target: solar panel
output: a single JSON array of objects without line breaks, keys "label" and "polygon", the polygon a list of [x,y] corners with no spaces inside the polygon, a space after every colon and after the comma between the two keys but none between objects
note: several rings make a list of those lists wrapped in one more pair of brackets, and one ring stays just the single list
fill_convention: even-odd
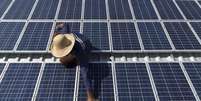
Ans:
[{"label": "solar panel", "polygon": [[59,14],[58,19],[80,19],[81,17],[82,4],[82,0],[62,0],[62,1]]},{"label": "solar panel", "polygon": [[28,25],[24,34],[17,49],[18,50],[27,50],[31,51],[40,50],[46,50],[47,45],[52,27],[52,23],[50,22],[30,22]]},{"label": "solar panel", "polygon": [[146,68],[145,64],[143,63],[116,63],[115,65],[116,71],[117,85],[119,101],[155,101],[153,92],[149,78]]},{"label": "solar panel", "polygon": [[196,33],[199,37],[200,39],[201,37],[201,22],[192,22],[189,24],[191,24]]},{"label": "solar panel", "polygon": [[107,23],[84,23],[84,28],[82,29],[84,29],[83,33],[87,38],[88,36],[88,38],[92,44],[93,48],[93,50],[109,50],[109,45],[108,30]]},{"label": "solar panel", "polygon": [[49,63],[45,65],[45,69],[44,69],[42,78],[40,84],[38,92],[36,99],[37,101],[41,100],[46,101],[73,101],[74,89],[75,82],[76,68],[67,68],[60,64],[57,64]]},{"label": "solar panel", "polygon": [[134,24],[132,23],[111,23],[112,38],[113,46],[113,50],[140,50],[140,46],[137,35]]},{"label": "solar panel", "polygon": [[0,63],[0,74],[1,74],[5,66],[5,64],[4,63]]},{"label": "solar panel", "polygon": [[59,0],[39,0],[39,1],[36,7],[32,16],[32,19],[54,19],[56,12]]},{"label": "solar panel", "polygon": [[0,46],[0,50],[13,50],[14,47],[22,30],[25,23],[23,22],[1,22],[0,25],[0,42],[1,42]]},{"label": "solar panel", "polygon": [[189,27],[187,24],[188,23],[182,22],[166,22],[164,23],[169,34],[172,40],[174,45],[175,45],[175,48],[179,50],[184,49],[201,49],[201,45],[200,44]]},{"label": "solar panel", "polygon": [[27,19],[35,2],[35,0],[15,0],[12,6],[7,13],[4,18],[5,19]]},{"label": "solar panel", "polygon": [[162,27],[160,23],[158,22],[139,22],[138,25],[141,36],[143,43],[145,49],[148,50],[170,50],[171,48],[171,47],[166,36],[165,32],[164,32]]},{"label": "solar panel", "polygon": [[201,85],[200,87],[201,83],[201,63],[183,63],[187,71],[188,75],[189,75],[192,82],[195,88],[200,99],[201,99]]},{"label": "solar panel", "polygon": [[186,17],[188,19],[201,19],[201,8],[197,5],[195,1],[176,1],[179,6]]},{"label": "solar panel", "polygon": [[[105,0],[85,0],[85,14],[84,18],[87,19],[107,19],[106,12]],[[95,8],[97,9],[94,9]]]},{"label": "solar panel", "polygon": [[155,83],[159,98],[162,101],[195,101],[195,100],[194,96],[186,79],[178,63],[150,63],[150,66],[153,77]]},{"label": "solar panel", "polygon": [[[90,65],[89,63],[88,75],[91,80],[92,80],[92,84],[96,98],[100,99],[98,100],[101,101],[114,101],[114,97],[113,82],[112,73],[111,64],[107,63],[91,63]],[[80,79],[78,97],[78,101],[86,101],[86,89],[84,88],[84,84],[82,78]],[[83,76],[79,76],[81,77],[82,77]]]},{"label": "solar panel", "polygon": [[0,87],[0,100],[3,101],[14,101],[12,100],[19,101],[31,101],[31,100],[34,90],[39,73],[41,65],[42,64],[36,63],[11,63],[8,68],[5,75],[1,82]]},{"label": "solar panel", "polygon": [[154,0],[154,2],[162,19],[183,19],[183,18],[179,11],[172,0]]},{"label": "solar panel", "polygon": [[0,3],[0,19],[1,17],[4,13],[7,8],[11,2],[13,0],[1,0]]},{"label": "solar panel", "polygon": [[130,12],[129,4],[127,0],[108,0],[108,2],[110,17],[112,19],[132,19],[131,10]]},{"label": "solar panel", "polygon": [[150,0],[131,0],[131,1],[133,8],[133,9],[136,19],[157,19],[157,16],[152,4],[151,4]]},{"label": "solar panel", "polygon": [[[2,74],[0,78],[0,101],[9,101],[13,100],[26,101],[32,100],[57,101],[87,101],[87,96],[86,91],[81,74],[77,75],[80,71],[76,68],[66,68],[59,63],[49,63],[52,61],[57,61],[50,53],[48,49],[51,42],[55,24],[62,22],[69,24],[71,32],[84,34],[90,40],[93,47],[92,56],[90,56],[90,68],[88,74],[92,82],[93,88],[95,91],[95,96],[101,101],[139,101],[149,101],[157,100],[164,101],[168,100],[181,101],[188,101],[201,99],[201,89],[200,84],[201,76],[200,69],[201,63],[184,63],[187,72],[181,68],[179,63],[175,61],[188,61],[192,60],[199,61],[199,56],[201,48],[201,0],[187,0],[0,0],[0,73]],[[24,61],[22,60],[31,61],[30,63],[6,63],[14,61]],[[182,53],[193,54],[196,52],[196,58],[187,55]],[[150,68],[144,62],[144,60],[151,61]],[[174,63],[160,63],[164,61],[174,60]],[[126,63],[118,63],[118,61],[125,60]],[[37,61],[41,63],[32,63]],[[131,63],[132,60],[137,62]],[[152,61],[160,61],[156,63]],[[33,55],[32,53],[38,53]]]}]

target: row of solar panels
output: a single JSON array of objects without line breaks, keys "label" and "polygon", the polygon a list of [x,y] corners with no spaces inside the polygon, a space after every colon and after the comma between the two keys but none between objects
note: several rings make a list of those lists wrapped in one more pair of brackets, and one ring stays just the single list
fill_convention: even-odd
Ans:
[{"label": "row of solar panels", "polygon": [[[107,19],[107,15],[112,19],[133,19],[132,15],[132,11],[133,12],[136,19],[158,19],[157,15],[157,11],[158,12],[161,18],[164,19],[201,19],[201,1],[196,2],[192,0],[193,1],[185,0],[131,0],[1,0],[0,3],[0,16],[5,19],[28,19],[31,11],[31,19],[54,19],[58,11],[58,19],[81,19],[82,13],[83,10],[84,12],[84,19]],[[108,10],[109,14],[106,14]],[[184,15],[186,16],[182,16],[182,12]],[[5,10],[7,12],[4,14]],[[12,5],[8,4],[12,3]],[[7,10],[5,9],[10,8]]]},{"label": "row of solar panels", "polygon": [[[158,22],[137,22],[137,26],[132,22],[112,22],[108,24],[107,22],[85,22],[83,28],[83,34],[90,39],[94,50],[99,51],[111,51],[109,50],[118,51],[138,51],[143,50],[147,51],[156,50],[173,51],[177,51],[186,50],[184,51],[193,50],[201,50],[201,22],[191,22],[188,24],[185,22],[166,22],[162,23]],[[27,26],[24,22],[0,22],[0,52],[14,51],[13,50],[18,52],[23,51],[44,51],[48,50],[49,44],[51,41],[51,37],[53,33],[52,28],[53,30],[53,22],[29,22]],[[71,28],[72,32],[79,33],[80,31],[80,23],[76,22],[69,23]]]},{"label": "row of solar panels", "polygon": [[[201,99],[201,63],[175,63],[151,63],[147,64],[143,63],[115,63],[113,67],[110,63],[89,63],[89,77],[92,81],[93,87],[100,101],[114,101],[115,99],[119,101],[153,101],[159,99],[162,101],[193,101]],[[65,68],[63,65],[54,63],[48,63],[44,64],[38,63],[1,63],[0,66],[1,77],[0,86],[0,100],[3,101],[28,101],[32,100],[57,101],[73,101],[73,99],[78,97],[78,101],[86,101],[86,94],[82,78],[80,75],[80,80],[75,68]]]}]

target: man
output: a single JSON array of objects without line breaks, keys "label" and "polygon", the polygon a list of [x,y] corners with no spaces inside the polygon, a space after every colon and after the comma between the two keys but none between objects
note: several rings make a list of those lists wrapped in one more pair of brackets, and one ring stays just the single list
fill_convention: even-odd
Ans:
[{"label": "man", "polygon": [[56,26],[55,32],[53,36],[53,41],[51,47],[51,51],[52,55],[58,58],[59,58],[61,63],[66,66],[71,65],[80,65],[80,70],[82,77],[84,81],[84,84],[86,88],[87,92],[87,101],[95,101],[95,100],[91,87],[91,81],[88,77],[87,75],[88,67],[88,54],[90,50],[90,46],[88,42],[89,42],[84,36],[79,33],[71,33],[68,25],[64,23],[58,23]]}]

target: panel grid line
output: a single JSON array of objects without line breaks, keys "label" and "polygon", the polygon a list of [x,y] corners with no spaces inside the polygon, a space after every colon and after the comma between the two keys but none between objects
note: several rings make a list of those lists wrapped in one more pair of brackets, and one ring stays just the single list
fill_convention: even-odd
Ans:
[{"label": "panel grid line", "polygon": [[177,8],[184,19],[187,20],[186,16],[184,14],[181,9],[176,2],[176,0],[173,0],[174,3]]},{"label": "panel grid line", "polygon": [[128,2],[130,9],[133,20],[135,21],[136,19],[132,5],[131,0],[128,0]]},{"label": "panel grid line", "polygon": [[169,35],[167,30],[163,22],[160,22],[161,25],[163,29],[168,40],[170,44],[173,51],[177,50],[176,49],[170,37],[170,35]]},{"label": "panel grid line", "polygon": [[112,37],[111,24],[108,20],[107,24],[108,28],[108,33],[109,43],[110,53],[113,49],[113,46]]},{"label": "panel grid line", "polygon": [[196,32],[193,28],[191,24],[188,22],[187,23],[189,27],[192,31],[194,35],[200,44],[201,46],[201,40],[197,33]]},{"label": "panel grid line", "polygon": [[144,47],[141,36],[138,25],[137,24],[135,21],[136,21],[136,19],[133,8],[131,1],[132,0],[128,0],[128,2],[130,9],[133,20],[135,28],[136,26],[136,31],[139,42],[141,49],[142,50],[144,50]]},{"label": "panel grid line", "polygon": [[108,0],[105,0],[106,9],[107,21],[108,23],[110,19],[110,14],[109,9]]},{"label": "panel grid line", "polygon": [[47,52],[50,52],[52,41],[54,33],[54,30],[56,26],[56,22],[53,22],[52,28],[50,34],[50,35],[46,49]]},{"label": "panel grid line", "polygon": [[157,16],[160,21],[161,19],[161,17],[159,13],[153,0],[150,0],[152,5],[153,5],[154,11],[155,11]]},{"label": "panel grid line", "polygon": [[74,91],[74,95],[73,99],[74,97],[73,101],[78,101],[78,96],[79,86],[80,82],[79,84],[80,78],[80,66],[77,66],[76,69],[76,73],[75,82]]},{"label": "panel grid line", "polygon": [[194,0],[200,8],[201,8],[201,6],[199,2],[197,1],[199,0]]},{"label": "panel grid line", "polygon": [[114,92],[114,95],[115,101],[119,101],[118,94],[117,83],[116,72],[114,60],[114,56],[112,56],[111,58],[112,64],[111,62],[112,68],[113,82],[114,87],[113,85]]},{"label": "panel grid line", "polygon": [[28,17],[28,20],[30,20],[34,12],[39,1],[40,0],[36,0],[34,4]]},{"label": "panel grid line", "polygon": [[2,79],[3,79],[5,74],[8,69],[9,65],[9,62],[7,62],[5,66],[4,67],[4,68],[1,73],[0,78],[0,85],[2,81]]},{"label": "panel grid line", "polygon": [[85,0],[82,0],[82,4],[81,17],[80,30],[81,33],[83,33],[84,22],[84,18],[85,8]]},{"label": "panel grid line", "polygon": [[59,19],[58,18],[61,6],[62,2],[62,0],[59,0],[56,12],[54,19],[55,21]]},{"label": "panel grid line", "polygon": [[27,27],[29,23],[28,21],[27,21],[24,26],[21,33],[20,34],[20,35],[16,43],[13,51],[16,52],[19,45],[25,32]]},{"label": "panel grid line", "polygon": [[111,29],[110,20],[110,16],[109,7],[108,0],[105,0],[106,8],[107,20],[108,34],[109,41],[109,45],[110,53],[112,49],[113,50],[112,36],[111,32],[112,34]]},{"label": "panel grid line", "polygon": [[0,21],[3,19],[12,6],[16,0],[12,0],[8,7],[7,8],[2,16],[1,15]]},{"label": "panel grid line", "polygon": [[153,77],[150,67],[148,62],[145,62],[147,73],[148,71],[149,78],[151,83],[152,89],[154,93],[154,96],[156,101],[160,101],[156,87]]},{"label": "panel grid line", "polygon": [[[33,22],[83,22],[81,21],[86,22],[108,22],[108,20],[106,19],[100,19],[102,20],[94,19],[89,19],[79,20],[79,19],[77,20],[73,19],[75,20],[69,19],[60,19],[56,20],[52,19],[32,19],[28,20],[20,19],[2,19],[0,22],[28,22],[26,21]],[[201,20],[197,19],[195,21],[195,19],[193,20],[189,19],[183,20],[185,19],[167,19],[169,20],[164,19],[158,20],[154,19],[156,20],[145,19],[143,20],[138,19],[134,20],[136,22],[201,22]],[[109,22],[133,22],[133,20],[133,18],[132,20],[128,19],[121,19],[117,20],[113,19],[109,19]]]},{"label": "panel grid line", "polygon": [[40,84],[43,74],[45,67],[45,63],[42,63],[39,73],[36,84],[34,90],[31,101],[35,101],[37,96],[38,91],[40,86]]},{"label": "panel grid line", "polygon": [[184,74],[191,89],[193,93],[195,98],[196,98],[197,101],[200,101],[200,99],[196,91],[194,86],[193,85],[191,80],[183,64],[181,63],[183,62],[179,62],[181,68]]},{"label": "panel grid line", "polygon": [[175,48],[171,39],[167,31],[167,30],[164,25],[161,21],[162,20],[158,10],[156,7],[156,6],[153,0],[151,0],[151,2],[156,13],[158,18],[159,18],[160,22],[161,25],[164,31],[169,43],[171,46],[172,50],[173,50],[177,49]]},{"label": "panel grid line", "polygon": [[144,46],[141,35],[139,29],[139,25],[138,27],[137,22],[134,22],[134,24],[136,31],[139,42],[140,46],[142,51],[145,50]]}]

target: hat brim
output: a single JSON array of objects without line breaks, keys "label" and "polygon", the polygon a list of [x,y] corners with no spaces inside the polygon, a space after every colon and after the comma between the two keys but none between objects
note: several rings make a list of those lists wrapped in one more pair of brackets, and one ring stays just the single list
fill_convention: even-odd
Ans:
[{"label": "hat brim", "polygon": [[73,34],[64,34],[64,35],[67,39],[71,41],[71,44],[68,46],[62,49],[56,48],[58,47],[53,44],[55,43],[52,43],[51,52],[53,56],[58,57],[58,58],[63,57],[69,54],[72,50],[74,46],[75,42],[75,38]]}]

